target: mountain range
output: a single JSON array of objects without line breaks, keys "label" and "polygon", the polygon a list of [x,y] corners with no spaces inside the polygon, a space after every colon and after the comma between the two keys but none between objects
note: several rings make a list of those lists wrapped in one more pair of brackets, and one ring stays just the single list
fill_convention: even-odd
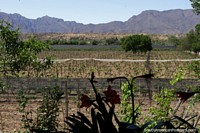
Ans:
[{"label": "mountain range", "polygon": [[200,23],[200,16],[196,15],[191,9],[175,9],[171,10],[162,11],[150,10],[142,11],[139,15],[135,15],[126,21],[122,22],[123,21],[113,21],[108,23],[96,24],[86,24],[78,23],[74,21],[65,21],[62,19],[53,17],[45,16],[35,19],[29,19],[17,13],[13,14],[3,13],[5,12],[0,12],[0,20],[5,20],[9,22],[16,27],[20,27],[20,31],[24,33],[136,33],[159,34],[183,34],[194,28],[196,24]]}]

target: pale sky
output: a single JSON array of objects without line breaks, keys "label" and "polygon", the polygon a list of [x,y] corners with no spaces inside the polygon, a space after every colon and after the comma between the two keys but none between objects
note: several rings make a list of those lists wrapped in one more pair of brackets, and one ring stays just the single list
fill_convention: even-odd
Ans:
[{"label": "pale sky", "polygon": [[0,11],[7,13],[16,13],[20,14],[25,17],[33,19],[47,15],[53,17],[64,19],[66,21],[74,21],[86,24],[91,23],[95,24],[100,23],[105,23],[113,21],[125,21],[134,15],[137,15],[146,10],[156,10],[160,11],[174,9],[192,9],[190,0],[0,0]]}]

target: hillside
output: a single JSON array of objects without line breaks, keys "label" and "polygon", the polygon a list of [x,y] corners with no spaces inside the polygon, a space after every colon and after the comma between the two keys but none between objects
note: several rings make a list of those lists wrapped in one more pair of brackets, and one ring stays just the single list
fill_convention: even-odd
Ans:
[{"label": "hillside", "polygon": [[78,23],[74,21],[65,21],[62,19],[46,16],[40,18],[34,19],[29,19],[19,14],[9,14],[0,12],[0,20],[6,20],[13,24],[16,28],[18,25],[23,33],[137,33],[160,34],[180,34],[185,33],[192,29],[196,24],[200,23],[200,17],[193,13],[192,9],[183,10],[181,9],[173,9],[175,10],[160,11],[150,10],[144,11],[138,15],[131,16],[131,18],[124,22],[119,21],[115,21],[107,23],[99,24],[86,24]]}]

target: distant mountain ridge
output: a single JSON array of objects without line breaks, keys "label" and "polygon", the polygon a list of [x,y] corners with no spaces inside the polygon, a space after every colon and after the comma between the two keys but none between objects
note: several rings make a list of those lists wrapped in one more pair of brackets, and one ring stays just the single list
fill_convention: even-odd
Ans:
[{"label": "distant mountain ridge", "polygon": [[17,13],[13,14],[9,14],[0,12],[0,20],[4,20],[8,21],[16,27],[19,26],[22,33],[28,33],[137,33],[160,34],[183,34],[194,28],[196,24],[200,23],[200,16],[196,15],[191,9],[174,9],[172,10],[162,11],[150,10],[144,11],[138,15],[133,16],[125,22],[119,21],[113,21],[108,23],[98,24],[86,24],[78,23],[74,21],[65,21],[62,19],[46,16],[40,18],[34,19],[29,19],[18,14]]}]

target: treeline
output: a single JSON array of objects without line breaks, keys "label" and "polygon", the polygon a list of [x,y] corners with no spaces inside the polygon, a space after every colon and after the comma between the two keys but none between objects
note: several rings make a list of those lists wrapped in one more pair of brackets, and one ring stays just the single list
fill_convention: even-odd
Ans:
[{"label": "treeline", "polygon": [[[192,51],[196,53],[199,53],[200,51],[200,24],[197,24],[195,28],[191,30],[186,34],[182,35],[147,35],[151,38],[152,46],[155,48],[176,48],[177,50]],[[119,36],[111,37],[107,37],[100,38],[102,37],[96,38],[92,38],[81,36],[76,36],[65,38],[56,37],[47,39],[40,39],[51,45],[120,45],[122,44],[122,40],[121,39],[126,36],[129,36],[130,34],[128,35]]]},{"label": "treeline", "polygon": [[120,40],[118,38],[114,38],[100,39],[86,39],[77,37],[73,37],[69,39],[54,39],[46,40],[47,43],[51,45],[120,45]]},{"label": "treeline", "polygon": [[173,46],[177,48],[175,49],[187,51],[191,51],[197,54],[198,53],[200,52],[200,24],[198,24],[194,27],[196,28],[191,30],[186,34],[181,36],[170,35],[166,38],[168,39],[161,39],[155,38],[157,39],[152,39],[152,41],[153,45],[162,46]]},{"label": "treeline", "polygon": [[[183,35],[175,36],[177,35],[166,35],[163,40],[163,38],[158,36],[150,35],[150,37],[152,41],[152,45],[156,47],[157,46],[165,47],[165,46],[169,47],[168,46],[175,48],[179,50],[183,50],[192,51],[196,53],[198,53],[200,50],[200,29],[198,24],[196,27],[196,28],[188,32],[187,34]],[[77,37],[72,37],[68,39],[57,39],[57,38],[45,40],[45,42],[46,42],[51,45],[120,45],[121,43],[121,38],[113,37],[114,38],[98,39],[93,39]]]}]

